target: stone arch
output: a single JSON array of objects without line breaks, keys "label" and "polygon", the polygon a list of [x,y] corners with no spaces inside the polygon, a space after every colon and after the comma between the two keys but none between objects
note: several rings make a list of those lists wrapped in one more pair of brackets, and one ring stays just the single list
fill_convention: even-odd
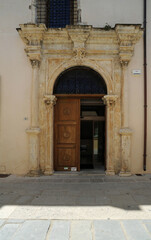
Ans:
[{"label": "stone arch", "polygon": [[53,91],[55,83],[57,79],[60,75],[60,74],[66,70],[71,68],[74,67],[80,66],[87,67],[93,70],[99,74],[101,75],[104,80],[106,84],[107,90],[107,94],[113,94],[114,92],[114,88],[112,79],[110,75],[104,68],[99,65],[98,65],[96,61],[85,60],[79,63],[75,61],[71,60],[72,61],[68,61],[64,62],[61,64],[56,68],[54,70],[50,76],[49,77],[48,84],[48,88],[47,90],[49,94],[53,94]]},{"label": "stone arch", "polygon": [[57,79],[56,80],[54,85],[53,94],[79,94],[102,94],[106,95],[107,93],[107,89],[106,84],[104,80],[100,74],[99,74],[91,68],[82,66],[77,66],[68,69],[61,73]]}]

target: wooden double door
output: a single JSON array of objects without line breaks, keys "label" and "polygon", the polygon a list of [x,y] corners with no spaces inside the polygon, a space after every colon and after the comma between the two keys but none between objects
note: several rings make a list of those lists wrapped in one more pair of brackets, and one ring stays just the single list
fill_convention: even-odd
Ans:
[{"label": "wooden double door", "polygon": [[80,99],[76,98],[58,98],[57,103],[55,106],[54,114],[55,118],[54,145],[54,160],[55,170],[58,171],[79,171],[80,169]]}]

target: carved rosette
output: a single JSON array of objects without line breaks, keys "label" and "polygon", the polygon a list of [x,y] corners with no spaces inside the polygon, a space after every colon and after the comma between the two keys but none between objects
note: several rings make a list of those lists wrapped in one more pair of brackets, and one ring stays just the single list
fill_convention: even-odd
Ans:
[{"label": "carved rosette", "polygon": [[56,96],[52,95],[45,95],[43,99],[45,104],[47,105],[45,106],[50,106],[51,108],[55,105],[57,100]]},{"label": "carved rosette", "polygon": [[86,54],[86,52],[85,48],[74,48],[73,51],[75,60],[79,60],[77,59],[82,60],[83,60]]}]

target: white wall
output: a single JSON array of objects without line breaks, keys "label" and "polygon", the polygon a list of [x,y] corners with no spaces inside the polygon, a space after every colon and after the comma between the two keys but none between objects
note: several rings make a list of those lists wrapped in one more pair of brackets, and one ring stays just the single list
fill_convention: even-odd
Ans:
[{"label": "white wall", "polygon": [[[20,23],[30,22],[30,16],[31,14],[29,9],[30,1],[28,0],[0,0],[0,173],[10,172],[23,174],[23,173],[27,172],[28,162],[28,152],[27,135],[24,130],[29,127],[30,111],[30,91],[31,71],[31,67],[29,62],[24,51],[24,45],[18,34],[16,30],[19,26]],[[23,120],[26,116],[29,120]]]},{"label": "white wall", "polygon": [[117,23],[123,23],[121,24],[128,23],[142,23],[143,21],[143,0],[80,0],[80,3],[82,11],[82,22],[95,27],[104,27],[106,23],[107,23],[113,27]]}]

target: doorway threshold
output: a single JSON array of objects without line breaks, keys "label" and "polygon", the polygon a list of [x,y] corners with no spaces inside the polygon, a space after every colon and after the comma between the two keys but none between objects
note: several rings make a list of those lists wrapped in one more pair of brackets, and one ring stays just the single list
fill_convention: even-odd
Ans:
[{"label": "doorway threshold", "polygon": [[77,170],[77,172],[67,171],[55,171],[53,175],[59,176],[63,175],[64,176],[105,176],[105,171],[103,170],[96,170],[84,169],[86,170],[82,170],[78,172]]}]

